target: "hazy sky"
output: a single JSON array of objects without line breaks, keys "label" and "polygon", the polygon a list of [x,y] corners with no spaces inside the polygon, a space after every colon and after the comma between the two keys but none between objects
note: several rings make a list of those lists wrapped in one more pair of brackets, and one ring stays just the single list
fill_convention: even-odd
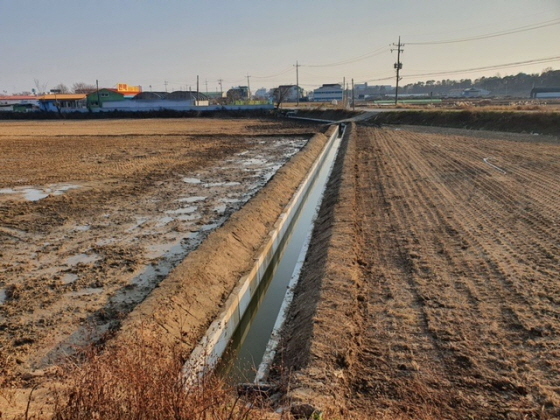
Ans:
[{"label": "hazy sky", "polygon": [[[113,87],[118,83],[141,85],[144,90],[165,91],[165,80],[169,91],[196,87],[196,76],[200,75],[200,90],[219,91],[218,79],[222,79],[223,89],[246,84],[248,74],[251,89],[296,83],[296,60],[299,64],[299,82],[305,89],[354,79],[355,83],[394,84],[395,51],[390,51],[400,35],[404,44],[402,84],[423,80],[474,78],[498,74],[537,73],[548,67],[560,70],[560,0],[198,0],[0,0],[0,94],[28,91],[35,87],[35,79],[51,88],[62,82],[70,87],[77,82],[94,84],[97,78],[101,87]],[[426,45],[421,42],[454,41],[481,36],[479,40]],[[508,67],[501,65],[542,59],[551,60]],[[464,71],[481,67],[492,67],[484,71]],[[513,32],[503,36],[487,36],[504,32]]]}]

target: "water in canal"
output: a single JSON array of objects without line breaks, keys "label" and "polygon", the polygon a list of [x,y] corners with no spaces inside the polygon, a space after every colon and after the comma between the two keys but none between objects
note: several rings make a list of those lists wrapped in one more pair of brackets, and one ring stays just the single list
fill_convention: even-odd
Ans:
[{"label": "water in canal", "polygon": [[321,203],[322,197],[334,163],[341,139],[339,138],[333,141],[322,166],[312,182],[312,186],[309,190],[280,245],[251,303],[232,338],[227,350],[218,368],[218,372],[227,377],[231,378],[232,383],[252,382],[263,356],[290,281],[306,239],[313,228],[313,223]]}]

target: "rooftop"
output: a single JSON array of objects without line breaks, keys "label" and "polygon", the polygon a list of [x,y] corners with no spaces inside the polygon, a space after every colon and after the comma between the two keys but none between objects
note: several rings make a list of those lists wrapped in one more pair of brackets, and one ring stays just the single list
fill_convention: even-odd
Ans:
[{"label": "rooftop", "polygon": [[70,94],[63,93],[59,94],[49,94],[38,97],[36,98],[41,101],[52,100],[77,100],[86,99],[87,94]]}]

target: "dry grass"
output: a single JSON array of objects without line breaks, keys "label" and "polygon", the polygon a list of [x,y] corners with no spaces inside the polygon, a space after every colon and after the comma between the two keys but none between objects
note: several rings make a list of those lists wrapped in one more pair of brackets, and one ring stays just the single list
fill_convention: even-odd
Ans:
[{"label": "dry grass", "polygon": [[185,360],[185,356],[178,345],[172,346],[163,345],[157,340],[143,336],[135,338],[133,342],[101,352],[92,350],[84,356],[86,361],[73,365],[70,374],[71,380],[64,389],[57,391],[52,418],[56,420],[103,419],[204,419],[233,420],[240,419],[263,418],[255,414],[253,405],[241,400],[237,394],[219,378],[211,377],[204,379],[196,386],[187,387],[184,378],[180,373]]},{"label": "dry grass", "polygon": [[552,112],[559,111],[560,108],[543,103],[530,101],[512,101],[508,103],[495,103],[489,100],[484,100],[476,102],[466,101],[459,101],[447,103],[435,104],[399,104],[393,107],[399,109],[421,110],[425,109],[430,110],[438,109],[457,110],[480,111],[531,111]]},{"label": "dry grass", "polygon": [[555,110],[549,107],[544,103],[532,101],[525,101],[521,100],[517,101],[512,101],[506,104],[505,103],[501,104],[495,103],[490,100],[482,100],[476,102],[464,101],[460,101],[450,104],[450,109],[471,110],[482,109],[486,111],[538,111],[549,112]]}]

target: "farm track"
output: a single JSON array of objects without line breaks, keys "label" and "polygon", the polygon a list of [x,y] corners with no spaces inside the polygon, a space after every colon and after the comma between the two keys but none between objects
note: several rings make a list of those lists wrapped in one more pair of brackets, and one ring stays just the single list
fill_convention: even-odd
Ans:
[{"label": "farm track", "polygon": [[[489,138],[463,130],[422,132],[411,129],[383,129],[358,126],[352,135],[346,165],[342,191],[352,188],[355,201],[343,199],[334,210],[354,216],[355,236],[346,246],[355,251],[354,262],[348,265],[345,278],[335,279],[326,272],[313,321],[312,356],[303,369],[310,379],[302,379],[301,373],[293,377],[292,388],[309,387],[318,395],[330,395],[344,418],[429,419],[497,419],[558,418],[560,414],[560,304],[560,245],[559,241],[560,207],[560,144],[536,142],[527,135],[526,141]],[[323,337],[347,336],[350,331],[353,339],[339,343],[348,362],[320,368],[340,372],[326,381],[312,375],[333,350],[313,344],[327,341]],[[353,285],[355,314],[329,310],[337,300],[327,292],[338,284],[345,289],[356,265],[362,273]],[[346,228],[335,222],[331,227],[333,234]],[[327,258],[327,267],[337,261]],[[320,246],[311,251],[321,253]]]}]

